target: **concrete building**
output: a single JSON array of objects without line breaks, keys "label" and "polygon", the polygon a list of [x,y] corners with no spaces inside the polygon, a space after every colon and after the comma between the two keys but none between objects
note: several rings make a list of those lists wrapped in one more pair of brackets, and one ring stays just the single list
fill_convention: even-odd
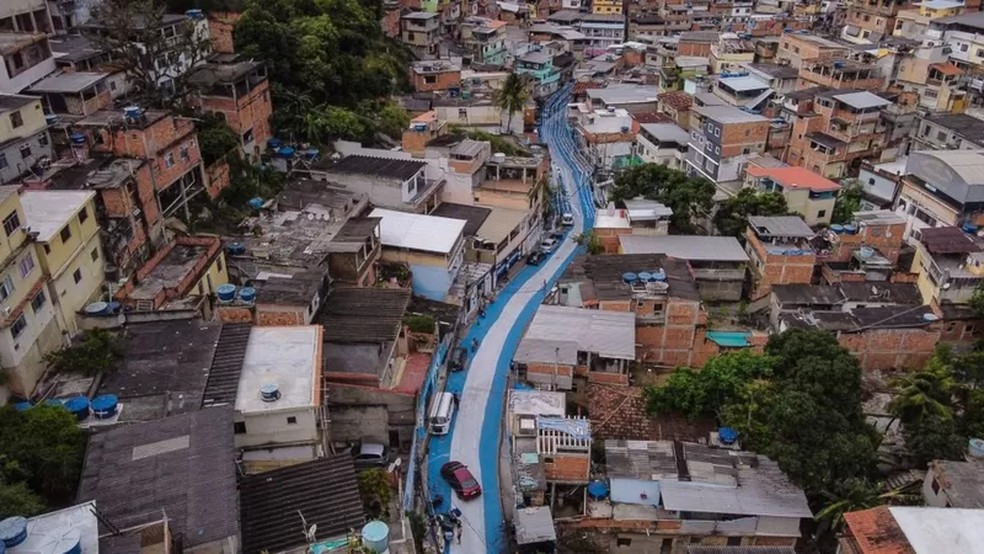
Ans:
[{"label": "concrete building", "polygon": [[353,217],[348,219],[331,241],[329,248],[328,266],[332,281],[341,284],[352,284],[358,286],[372,286],[377,280],[377,263],[380,258],[382,248],[381,244],[380,219],[369,217]]},{"label": "concrete building", "polygon": [[397,210],[423,214],[428,213],[440,202],[440,194],[445,182],[443,176],[435,177],[436,171],[428,168],[428,162],[406,158],[384,158],[371,155],[351,154],[336,162],[326,159],[321,160],[312,165],[310,172],[313,178],[338,184],[355,193],[366,195],[371,204],[389,210]]},{"label": "concrete building", "polygon": [[44,33],[25,32],[0,32],[0,89],[0,93],[9,94],[17,94],[55,71],[55,63],[47,37]]},{"label": "concrete building", "polygon": [[110,107],[113,98],[108,84],[109,74],[92,72],[65,72],[52,75],[31,86],[28,90],[29,94],[41,95],[46,114],[57,115],[80,116],[88,116],[100,110]]},{"label": "concrete building", "polygon": [[567,306],[541,305],[527,328],[513,357],[521,378],[530,383],[554,390],[573,390],[575,375],[590,381],[627,383],[629,364],[636,359],[635,315],[631,313],[587,309]]},{"label": "concrete building", "polygon": [[615,14],[588,14],[583,16],[577,24],[577,29],[585,35],[586,41],[584,52],[586,57],[591,57],[608,54],[608,48],[614,45],[624,43],[625,22],[622,16]]},{"label": "concrete building", "polygon": [[616,108],[607,110],[597,110],[584,114],[577,126],[581,139],[586,146],[586,157],[598,168],[605,171],[626,167],[636,163],[635,148],[635,140],[639,130],[639,123],[635,121],[627,110]]},{"label": "concrete building", "polygon": [[689,145],[690,137],[688,132],[675,123],[645,123],[640,125],[640,129],[636,137],[636,153],[644,162],[665,165],[674,169],[681,169],[684,165]]},{"label": "concrete building", "polygon": [[221,241],[217,236],[179,236],[155,252],[147,262],[117,290],[113,291],[114,299],[133,309],[144,311],[155,311],[178,305],[197,305],[198,301],[216,293],[219,286],[229,283],[228,270]]},{"label": "concrete building", "polygon": [[860,0],[845,0],[845,5],[847,9],[846,26],[844,30],[848,35],[860,33],[860,38],[867,38],[872,35],[879,36],[891,35],[895,28],[895,21],[899,11],[906,3],[901,0],[890,0],[874,4]]},{"label": "concrete building", "polygon": [[26,96],[2,94],[0,98],[0,183],[10,183],[29,172],[32,172],[42,159],[52,159],[52,146],[47,124],[38,98]]},{"label": "concrete building", "polygon": [[272,110],[268,81],[265,67],[259,62],[237,60],[226,63],[207,63],[196,69],[188,78],[189,84],[196,89],[189,102],[197,109],[206,114],[221,113],[227,125],[239,135],[243,154],[251,159],[258,159],[260,152],[266,148],[266,143],[272,136],[270,121]]},{"label": "concrete building", "polygon": [[740,167],[749,157],[765,152],[770,124],[769,120],[759,115],[752,114],[731,106],[704,106],[693,108],[691,116],[691,139],[687,156],[687,173],[705,178],[719,185],[738,181]]},{"label": "concrete building", "polygon": [[920,231],[927,228],[942,226],[961,226],[967,223],[975,226],[984,224],[984,215],[979,208],[979,198],[984,198],[984,175],[981,170],[984,166],[984,150],[934,150],[912,152],[907,160],[901,188],[896,204],[896,212],[907,219],[906,239],[918,240]]},{"label": "concrete building", "polygon": [[56,321],[63,332],[73,336],[78,330],[76,315],[84,306],[103,295],[105,279],[104,270],[105,258],[102,251],[96,214],[96,194],[91,191],[38,191],[28,190],[21,193],[21,202],[26,219],[25,223],[35,236],[36,252],[46,279],[46,290],[56,309]]},{"label": "concrete building", "polygon": [[792,132],[784,161],[792,165],[799,165],[827,178],[841,178],[857,172],[862,160],[877,156],[886,142],[886,129],[879,118],[883,107],[893,104],[888,100],[867,91],[847,92],[838,90],[818,89],[800,100],[800,94],[793,99],[796,103],[792,117]]},{"label": "concrete building", "polygon": [[943,113],[918,115],[916,119],[916,127],[913,134],[913,150],[984,150],[984,121],[971,115],[960,113]]},{"label": "concrete building", "polygon": [[54,305],[46,292],[44,272],[27,231],[27,219],[16,186],[0,187],[0,217],[2,217],[4,232],[0,241],[0,256],[4,261],[4,269],[0,276],[0,308],[6,315],[0,323],[0,363],[7,379],[6,391],[29,396],[47,367],[42,359],[43,355],[62,346],[63,341],[56,322]]},{"label": "concrete building", "polygon": [[977,509],[893,506],[880,506],[866,510],[844,513],[845,531],[839,543],[839,551],[861,554],[879,554],[885,552],[901,552],[917,554],[926,554],[943,551],[955,554],[971,554],[976,551],[978,541],[984,539],[980,530],[984,524],[984,513]]},{"label": "concrete building", "polygon": [[52,25],[48,11],[49,7],[44,0],[10,0],[0,7],[0,28],[5,31],[24,32],[52,33]]},{"label": "concrete building", "polygon": [[973,237],[957,227],[942,226],[933,228],[925,228],[919,231],[920,236],[916,244],[916,253],[910,271],[919,274],[917,281],[925,303],[940,305],[947,303],[959,304],[968,302],[977,288],[984,280],[984,247]]},{"label": "concrete building", "polygon": [[411,82],[415,91],[420,92],[430,92],[461,88],[461,68],[460,64],[447,60],[431,60],[427,61],[418,61],[411,64],[410,71]]},{"label": "concrete building", "polygon": [[432,300],[445,301],[457,277],[463,261],[464,247],[463,231],[465,223],[461,220],[407,213],[377,208],[370,213],[370,217],[380,218],[380,238],[382,246],[381,261],[407,264],[412,274],[412,288],[416,294]]},{"label": "concrete building", "polygon": [[746,279],[749,257],[736,238],[721,236],[690,236],[678,235],[656,236],[644,236],[632,234],[619,236],[620,253],[629,255],[648,254],[660,254],[687,261],[692,271],[702,300],[709,302],[717,301],[736,302],[741,300]]},{"label": "concrete building", "polygon": [[813,517],[804,492],[792,483],[775,462],[761,455],[734,448],[675,441],[639,441],[605,440],[606,478],[611,490],[609,498],[587,501],[584,518],[558,524],[562,531],[586,533],[612,551],[620,549],[635,552],[659,551],[683,554],[691,546],[727,544],[740,547],[793,546],[800,537],[799,525],[803,519]]},{"label": "concrete building", "polygon": [[849,52],[847,46],[813,34],[808,30],[795,33],[783,33],[780,39],[779,46],[776,56],[778,62],[786,61],[790,67],[800,68],[804,61],[830,58],[845,55]]},{"label": "concrete building", "polygon": [[499,20],[473,16],[466,18],[457,25],[463,47],[469,55],[471,63],[496,66],[504,64],[507,54],[505,29],[507,22]]},{"label": "concrete building", "polygon": [[971,456],[966,461],[952,460],[935,460],[929,463],[927,472],[923,480],[922,493],[923,499],[927,506],[950,509],[956,514],[960,509],[969,509],[978,510],[981,503],[984,498],[984,483],[981,479],[980,474],[982,464],[979,458]]},{"label": "concrete building", "polygon": [[799,216],[777,216],[773,217],[751,216],[745,233],[746,243],[745,249],[749,256],[753,283],[752,300],[763,298],[770,293],[772,285],[789,284],[807,284],[811,282],[817,254],[808,241],[816,235]]},{"label": "concrete building", "polygon": [[657,110],[657,103],[660,97],[655,90],[650,87],[637,86],[633,84],[616,84],[603,88],[594,88],[586,90],[586,97],[591,109],[600,110],[623,109],[630,113],[653,112]]},{"label": "concrete building", "polygon": [[755,76],[738,74],[740,76],[720,76],[714,85],[713,92],[727,104],[733,106],[751,111],[761,111],[766,101],[775,93],[769,84]]},{"label": "concrete building", "polygon": [[802,167],[763,167],[750,164],[745,173],[745,186],[764,192],[779,192],[786,200],[789,210],[802,216],[807,225],[813,226],[829,224],[831,219],[836,198],[841,186],[837,183]]}]

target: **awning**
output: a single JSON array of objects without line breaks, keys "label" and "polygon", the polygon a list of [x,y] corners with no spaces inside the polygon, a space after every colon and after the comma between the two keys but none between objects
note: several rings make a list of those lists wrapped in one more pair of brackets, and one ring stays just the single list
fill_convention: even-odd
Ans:
[{"label": "awning", "polygon": [[714,342],[720,347],[741,348],[750,346],[748,339],[749,334],[745,332],[707,331],[706,338]]}]

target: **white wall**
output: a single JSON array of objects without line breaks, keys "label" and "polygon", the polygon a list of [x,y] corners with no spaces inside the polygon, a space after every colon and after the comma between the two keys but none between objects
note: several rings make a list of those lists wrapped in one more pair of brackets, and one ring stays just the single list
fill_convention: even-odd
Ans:
[{"label": "white wall", "polygon": [[[313,442],[319,439],[317,424],[316,410],[313,406],[294,409],[238,414],[236,420],[244,422],[246,427],[246,434],[235,434],[235,446],[239,448],[265,445]],[[296,423],[288,424],[288,417],[296,417]]]}]

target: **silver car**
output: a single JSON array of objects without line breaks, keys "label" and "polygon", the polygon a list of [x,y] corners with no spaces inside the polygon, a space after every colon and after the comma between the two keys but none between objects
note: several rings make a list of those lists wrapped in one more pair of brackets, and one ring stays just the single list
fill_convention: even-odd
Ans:
[{"label": "silver car", "polygon": [[363,469],[375,467],[386,467],[390,462],[390,454],[389,450],[385,445],[377,443],[368,443],[364,442],[353,450],[353,458],[354,464],[357,469]]}]

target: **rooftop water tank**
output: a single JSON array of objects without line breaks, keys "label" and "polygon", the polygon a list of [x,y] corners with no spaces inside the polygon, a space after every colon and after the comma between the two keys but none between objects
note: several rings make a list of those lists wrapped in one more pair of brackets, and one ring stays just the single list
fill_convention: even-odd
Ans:
[{"label": "rooftop water tank", "polygon": [[938,321],[939,317],[932,313],[928,312],[922,315],[922,320],[925,322],[933,322]]},{"label": "rooftop water tank", "polygon": [[863,259],[868,259],[872,257],[875,253],[874,249],[868,246],[862,246],[858,252],[859,257]]},{"label": "rooftop water tank", "polygon": [[265,402],[274,402],[278,400],[281,396],[278,385],[274,384],[265,384],[260,387],[260,393],[261,399]]},{"label": "rooftop water tank", "polygon": [[204,15],[202,9],[190,9],[185,12],[186,16],[194,20],[200,20],[204,19]]},{"label": "rooftop water tank", "polygon": [[280,139],[274,137],[269,139],[268,138],[267,144],[268,148],[275,150],[279,149],[282,143]]},{"label": "rooftop water tank", "polygon": [[969,441],[969,447],[968,447],[970,455],[976,458],[980,458],[984,457],[984,440],[977,438],[971,438]]},{"label": "rooftop water tank", "polygon": [[661,268],[651,272],[653,281],[665,281],[667,277],[665,271]]},{"label": "rooftop water tank", "polygon": [[606,498],[609,492],[609,487],[604,481],[592,481],[587,488],[587,492],[589,496],[596,500],[600,500]]},{"label": "rooftop water tank", "polygon": [[726,445],[730,445],[735,443],[738,437],[738,431],[730,427],[721,427],[718,431],[718,435],[721,442]]},{"label": "rooftop water tank", "polygon": [[263,206],[264,200],[259,197],[255,197],[250,199],[247,203],[252,209],[256,210],[260,210]]},{"label": "rooftop water tank", "polygon": [[389,529],[386,523],[378,521],[371,521],[363,527],[361,533],[363,544],[370,552],[377,554],[381,554],[388,551],[389,541]]},{"label": "rooftop water tank", "polygon": [[14,404],[14,409],[19,412],[25,411],[33,407],[33,404],[29,401],[22,401]]},{"label": "rooftop water tank", "polygon": [[277,150],[277,154],[281,157],[288,158],[293,157],[295,153],[295,149],[289,146],[282,146]]},{"label": "rooftop water tank", "polygon": [[844,232],[848,234],[856,234],[857,232],[857,226],[853,224],[844,224],[843,227]]},{"label": "rooftop water tank", "polygon": [[87,419],[89,415],[89,400],[84,396],[77,396],[69,399],[64,403],[64,407],[80,421]]},{"label": "rooftop water tank", "polygon": [[138,106],[128,106],[123,108],[123,113],[124,117],[128,120],[132,120],[137,118],[142,114],[142,109]]},{"label": "rooftop water tank", "polygon": [[118,397],[113,394],[105,394],[93,398],[90,404],[93,416],[99,419],[109,419],[115,416],[118,412]]},{"label": "rooftop water tank", "polygon": [[243,255],[246,251],[246,247],[243,243],[237,242],[233,242],[226,245],[226,249],[229,254],[235,256]]},{"label": "rooftop water tank", "polygon": [[109,306],[107,302],[99,301],[88,304],[83,310],[85,314],[90,315],[100,315],[108,312]]},{"label": "rooftop water tank", "polygon": [[57,124],[59,120],[59,116],[56,114],[49,114],[45,115],[46,124],[52,125]]},{"label": "rooftop water tank", "polygon": [[38,545],[38,552],[44,554],[82,554],[81,543],[81,530],[76,527],[65,529],[54,529],[45,533],[40,537],[36,537],[32,535],[32,541]]},{"label": "rooftop water tank", "polygon": [[230,302],[234,300],[236,292],[236,288],[235,285],[229,284],[220,285],[216,288],[216,292],[219,302]]},{"label": "rooftop water tank", "polygon": [[239,292],[239,298],[242,302],[247,303],[251,303],[255,301],[256,296],[256,292],[254,288],[248,287],[242,287]]},{"label": "rooftop water tank", "polygon": [[112,301],[108,303],[108,312],[115,314],[119,313],[122,309],[122,303],[116,301]]},{"label": "rooftop water tank", "polygon": [[497,163],[501,163],[505,162],[506,158],[506,154],[501,152],[497,152],[492,155],[492,161]]},{"label": "rooftop water tank", "polygon": [[623,273],[622,278],[623,282],[629,284],[634,282],[638,279],[638,275],[634,273],[630,272],[625,272],[627,273]]},{"label": "rooftop water tank", "polygon": [[830,227],[831,231],[832,231],[836,234],[841,234],[845,231],[843,225],[837,224],[832,224]]},{"label": "rooftop water tank", "polygon": [[70,142],[74,145],[78,145],[85,144],[87,141],[86,135],[79,132],[75,132],[69,135]]},{"label": "rooftop water tank", "polygon": [[0,542],[3,542],[6,548],[11,548],[20,544],[26,540],[27,536],[27,519],[20,516],[13,516],[0,521]]},{"label": "rooftop water tank", "polygon": [[648,282],[653,280],[653,277],[651,273],[647,272],[642,272],[638,273],[638,280]]}]

